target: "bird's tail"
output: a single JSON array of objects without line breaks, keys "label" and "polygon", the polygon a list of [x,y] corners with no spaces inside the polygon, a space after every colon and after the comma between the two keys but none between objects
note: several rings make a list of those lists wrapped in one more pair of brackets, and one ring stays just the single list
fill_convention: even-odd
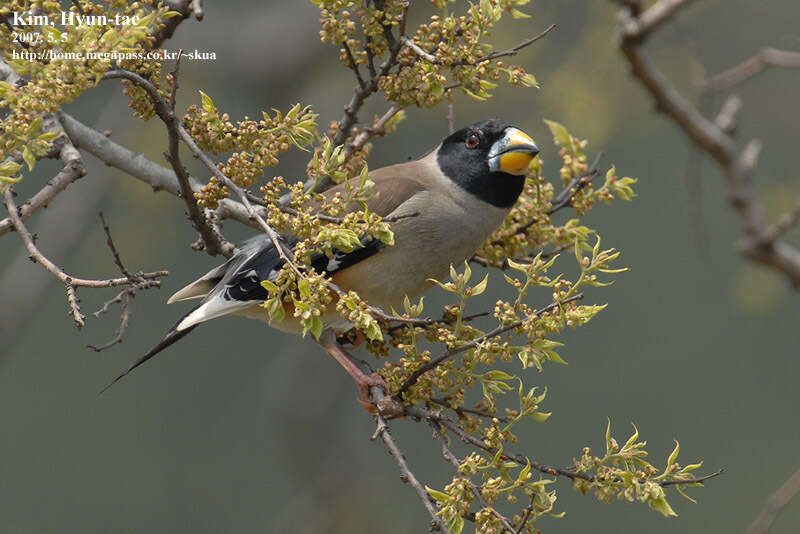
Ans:
[{"label": "bird's tail", "polygon": [[196,324],[184,329],[178,330],[177,328],[180,323],[186,316],[185,316],[169,330],[161,341],[148,352],[131,363],[129,367],[121,373],[112,381],[101,390],[98,395],[104,392],[125,376],[160,352],[179,340],[185,336],[197,326]]}]

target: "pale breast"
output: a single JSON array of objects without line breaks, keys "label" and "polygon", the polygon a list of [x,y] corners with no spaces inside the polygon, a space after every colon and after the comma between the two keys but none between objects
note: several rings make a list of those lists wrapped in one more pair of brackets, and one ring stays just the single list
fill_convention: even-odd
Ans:
[{"label": "pale breast", "polygon": [[399,220],[392,225],[396,243],[395,247],[387,247],[371,258],[334,275],[334,282],[344,288],[354,288],[369,302],[386,310],[392,308],[401,309],[403,297],[416,298],[433,286],[431,278],[439,280],[448,278],[450,264],[458,269],[480,246],[483,242],[502,222],[509,210],[492,206],[461,190],[454,184],[449,184],[451,189],[420,193],[401,207],[399,213],[419,213],[414,217]]}]

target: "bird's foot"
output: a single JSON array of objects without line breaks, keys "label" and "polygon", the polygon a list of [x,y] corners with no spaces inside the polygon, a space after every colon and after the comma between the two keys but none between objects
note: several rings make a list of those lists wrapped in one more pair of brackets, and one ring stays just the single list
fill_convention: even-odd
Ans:
[{"label": "bird's foot", "polygon": [[[324,332],[319,341],[328,354],[338,361],[354,380],[358,387],[360,395],[360,402],[367,412],[373,414],[379,414],[387,418],[397,417],[403,415],[404,409],[400,401],[388,395],[389,389],[383,378],[376,372],[365,373],[357,364],[357,360],[353,358],[341,347],[332,329]],[[379,388],[383,391],[377,393],[373,399],[370,390],[373,386]],[[364,366],[369,369],[368,364]]]},{"label": "bird's foot", "polygon": [[378,387],[383,388],[384,392],[388,392],[388,387],[383,378],[378,373],[374,372],[369,375],[364,374],[356,380],[360,395],[360,402],[367,412],[371,414],[375,414],[378,413],[375,402],[371,398],[370,387]]}]

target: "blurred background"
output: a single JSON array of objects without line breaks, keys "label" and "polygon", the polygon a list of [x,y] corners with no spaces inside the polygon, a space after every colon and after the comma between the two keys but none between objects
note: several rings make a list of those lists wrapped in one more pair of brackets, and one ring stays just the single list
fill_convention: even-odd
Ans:
[{"label": "blurred background", "polygon": [[[356,389],[347,375],[311,342],[280,333],[254,321],[225,318],[207,324],[98,398],[97,391],[130,362],[153,345],[187,307],[164,305],[170,294],[219,262],[187,246],[196,238],[179,199],[153,190],[85,155],[89,174],[29,221],[43,251],[69,272],[90,278],[116,275],[97,214],[103,209],[127,267],[132,270],[170,270],[163,288],[138,294],[124,343],[98,355],[85,347],[112,339],[119,322],[118,308],[76,332],[59,283],[32,264],[13,233],[0,241],[0,533],[169,532],[295,532],[299,533],[426,532],[428,520],[411,488],[399,481],[397,468],[381,444],[369,441],[375,425],[356,401]],[[734,250],[741,224],[726,203],[719,173],[710,162],[704,163],[700,190],[686,185],[687,142],[672,123],[659,116],[643,90],[628,74],[613,42],[616,8],[611,2],[538,0],[525,8],[534,18],[505,22],[491,39],[502,50],[557,23],[557,30],[513,59],[538,77],[541,90],[498,87],[495,98],[483,104],[459,94],[454,101],[457,126],[492,116],[506,117],[538,141],[549,177],[557,178],[557,154],[542,118],[561,121],[576,135],[590,139],[589,159],[602,149],[623,175],[638,177],[636,201],[597,206],[583,221],[623,252],[620,263],[631,268],[611,288],[590,290],[588,301],[610,304],[590,325],[560,336],[568,366],[548,365],[540,375],[531,369],[527,382],[550,387],[544,409],[555,413],[545,424],[527,424],[519,430],[525,453],[544,463],[568,465],[585,444],[600,450],[608,417],[618,439],[626,439],[635,421],[658,467],[679,439],[683,464],[702,459],[708,472],[725,467],[725,474],[690,493],[700,504],[671,496],[678,518],[666,519],[642,505],[602,504],[559,481],[557,509],[567,516],[536,523],[543,532],[743,533],[770,494],[800,465],[798,322],[800,301],[785,279],[742,259]],[[216,52],[216,62],[182,62],[178,107],[198,103],[200,88],[235,119],[300,102],[314,105],[322,125],[339,118],[355,84],[351,72],[339,66],[337,50],[318,41],[317,8],[303,0],[207,3],[205,20],[184,22],[166,48]],[[765,45],[797,50],[800,4],[792,0],[706,0],[691,7],[653,37],[647,50],[680,91],[694,99],[689,61],[691,49],[712,74],[736,64]],[[761,137],[764,147],[756,180],[766,207],[774,217],[800,196],[797,172],[799,72],[771,70],[738,89],[745,102],[739,138]],[[166,139],[162,123],[133,119],[117,82],[105,82],[66,108],[68,112],[162,165]],[[446,106],[430,110],[413,110],[394,136],[376,142],[369,166],[375,168],[421,155],[447,133]],[[417,475],[431,487],[444,487],[452,474],[424,425],[394,422],[394,434]],[[58,171],[57,162],[43,162],[17,188],[24,199]],[[800,531],[800,497],[787,506],[770,531],[777,534]],[[274,172],[291,178],[303,175],[305,154],[288,155]],[[93,311],[115,293],[82,289],[84,312]],[[241,240],[254,232],[229,221],[224,228],[229,239]],[[387,107],[376,95],[359,115],[363,121]],[[433,291],[425,302],[432,311],[445,301]],[[692,205],[703,214],[701,223],[691,221]]]}]

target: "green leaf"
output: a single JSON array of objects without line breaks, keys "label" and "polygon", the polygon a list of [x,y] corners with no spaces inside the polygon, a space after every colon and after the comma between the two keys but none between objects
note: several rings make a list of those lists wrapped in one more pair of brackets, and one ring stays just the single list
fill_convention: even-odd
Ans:
[{"label": "green leaf", "polygon": [[681,485],[676,485],[675,488],[681,496],[690,501],[693,503],[697,504],[697,501],[686,494],[682,488]]},{"label": "green leaf", "polygon": [[483,379],[490,380],[512,380],[516,377],[514,377],[505,372],[500,370],[496,369],[489,371],[481,376]]},{"label": "green leaf", "polygon": [[22,167],[21,165],[13,161],[9,161],[4,164],[0,166],[0,176],[11,176],[19,172]]},{"label": "green leaf", "polygon": [[464,524],[464,520],[462,516],[455,511],[452,517],[448,524],[450,531],[454,534],[461,534]]},{"label": "green leaf", "polygon": [[201,95],[202,101],[202,106],[205,111],[209,113],[214,112],[215,108],[213,101],[210,96],[203,92],[204,91],[199,91]]},{"label": "green leaf", "polygon": [[477,100],[481,101],[485,101],[487,99],[483,96],[481,96],[468,89],[464,88],[463,87],[463,91],[469,96]]},{"label": "green leaf", "polygon": [[312,334],[314,338],[318,340],[323,330],[323,323],[319,316],[313,316],[311,320],[309,329]]},{"label": "green leaf", "polygon": [[265,280],[261,281],[261,286],[265,289],[272,295],[276,294],[280,291],[277,285],[272,282],[268,280]]},{"label": "green leaf", "polygon": [[581,267],[583,267],[582,265],[582,261],[583,257],[581,251],[580,241],[577,239],[575,239],[574,244],[574,253],[576,260]]},{"label": "green leaf", "polygon": [[28,135],[34,135],[38,132],[41,127],[43,123],[43,119],[38,115],[30,124],[28,130]]},{"label": "green leaf", "polygon": [[433,499],[439,502],[447,502],[451,499],[447,494],[429,487],[426,484],[425,489]]},{"label": "green leaf", "polygon": [[29,171],[32,171],[34,167],[36,162],[36,158],[35,156],[28,146],[25,146],[23,150],[23,159],[26,163],[28,165]]},{"label": "green leaf", "polygon": [[664,495],[662,489],[662,494],[657,498],[651,498],[647,501],[649,506],[655,510],[659,512],[666,517],[677,517],[677,515],[671,507],[667,501]]},{"label": "green leaf", "polygon": [[665,471],[666,472],[672,464],[674,464],[678,456],[680,448],[679,442],[675,439],[675,447],[671,454],[669,456],[667,461],[667,465]]},{"label": "green leaf", "polygon": [[268,300],[265,305],[269,313],[270,321],[280,322],[284,319],[285,315],[285,311],[283,307],[283,303],[279,297],[275,297]]},{"label": "green leaf", "polygon": [[383,338],[382,332],[377,322],[372,318],[366,328],[362,328],[362,330],[368,339],[374,341],[381,341]]},{"label": "green leaf", "polygon": [[62,133],[59,131],[48,131],[50,132],[45,132],[39,135],[38,138],[43,140],[46,141],[51,141],[59,136]]},{"label": "green leaf", "polygon": [[302,279],[297,282],[298,289],[302,297],[307,297],[311,296],[311,292],[310,285],[309,281],[306,279]]},{"label": "green leaf", "polygon": [[525,467],[521,470],[517,479],[517,484],[522,484],[526,482],[527,478],[530,473],[531,469],[531,465],[530,461],[528,461]]},{"label": "green leaf", "polygon": [[382,226],[378,226],[375,230],[375,237],[380,241],[388,246],[395,246],[394,234],[388,227]]},{"label": "green leaf", "polygon": [[555,351],[549,350],[544,351],[544,352],[548,359],[553,362],[564,365],[568,365],[568,362],[562,358]]},{"label": "green leaf", "polygon": [[531,18],[531,16],[514,8],[512,8],[510,12],[513,18],[516,19],[527,18]]},{"label": "green leaf", "polygon": [[681,469],[681,473],[686,473],[699,468],[703,465],[703,464],[702,460],[701,462],[694,464],[692,464],[688,465]]},{"label": "green leaf", "polygon": [[0,97],[5,96],[8,92],[13,90],[13,86],[7,82],[3,81],[0,81]]},{"label": "green leaf", "polygon": [[291,108],[289,112],[287,112],[286,117],[287,120],[294,120],[297,116],[301,108],[301,104],[297,103],[296,105]]},{"label": "green leaf", "polygon": [[534,75],[530,74],[531,73],[527,73],[520,78],[520,82],[523,86],[528,87],[533,87],[538,89],[539,85],[537,80]]},{"label": "green leaf", "polygon": [[552,412],[546,412],[548,413],[540,412],[533,412],[531,415],[532,418],[538,422],[543,422],[547,420],[552,414]]},{"label": "green leaf", "polygon": [[545,119],[544,121],[552,133],[555,143],[562,148],[566,148],[574,153],[574,148],[570,134],[564,126],[557,122]]},{"label": "green leaf", "polygon": [[434,283],[442,289],[449,292],[453,293],[457,293],[458,291],[452,283],[443,283],[437,280],[432,278],[428,278],[427,281]]},{"label": "green leaf", "polygon": [[630,447],[634,445],[639,435],[638,429],[635,424],[632,424],[632,425],[634,429],[634,434],[627,440],[625,444],[622,448],[622,450],[626,450]]},{"label": "green leaf", "polygon": [[487,286],[488,280],[488,275],[489,277],[488,273],[483,279],[482,281],[472,288],[472,295],[475,296],[482,294],[485,290]]}]

